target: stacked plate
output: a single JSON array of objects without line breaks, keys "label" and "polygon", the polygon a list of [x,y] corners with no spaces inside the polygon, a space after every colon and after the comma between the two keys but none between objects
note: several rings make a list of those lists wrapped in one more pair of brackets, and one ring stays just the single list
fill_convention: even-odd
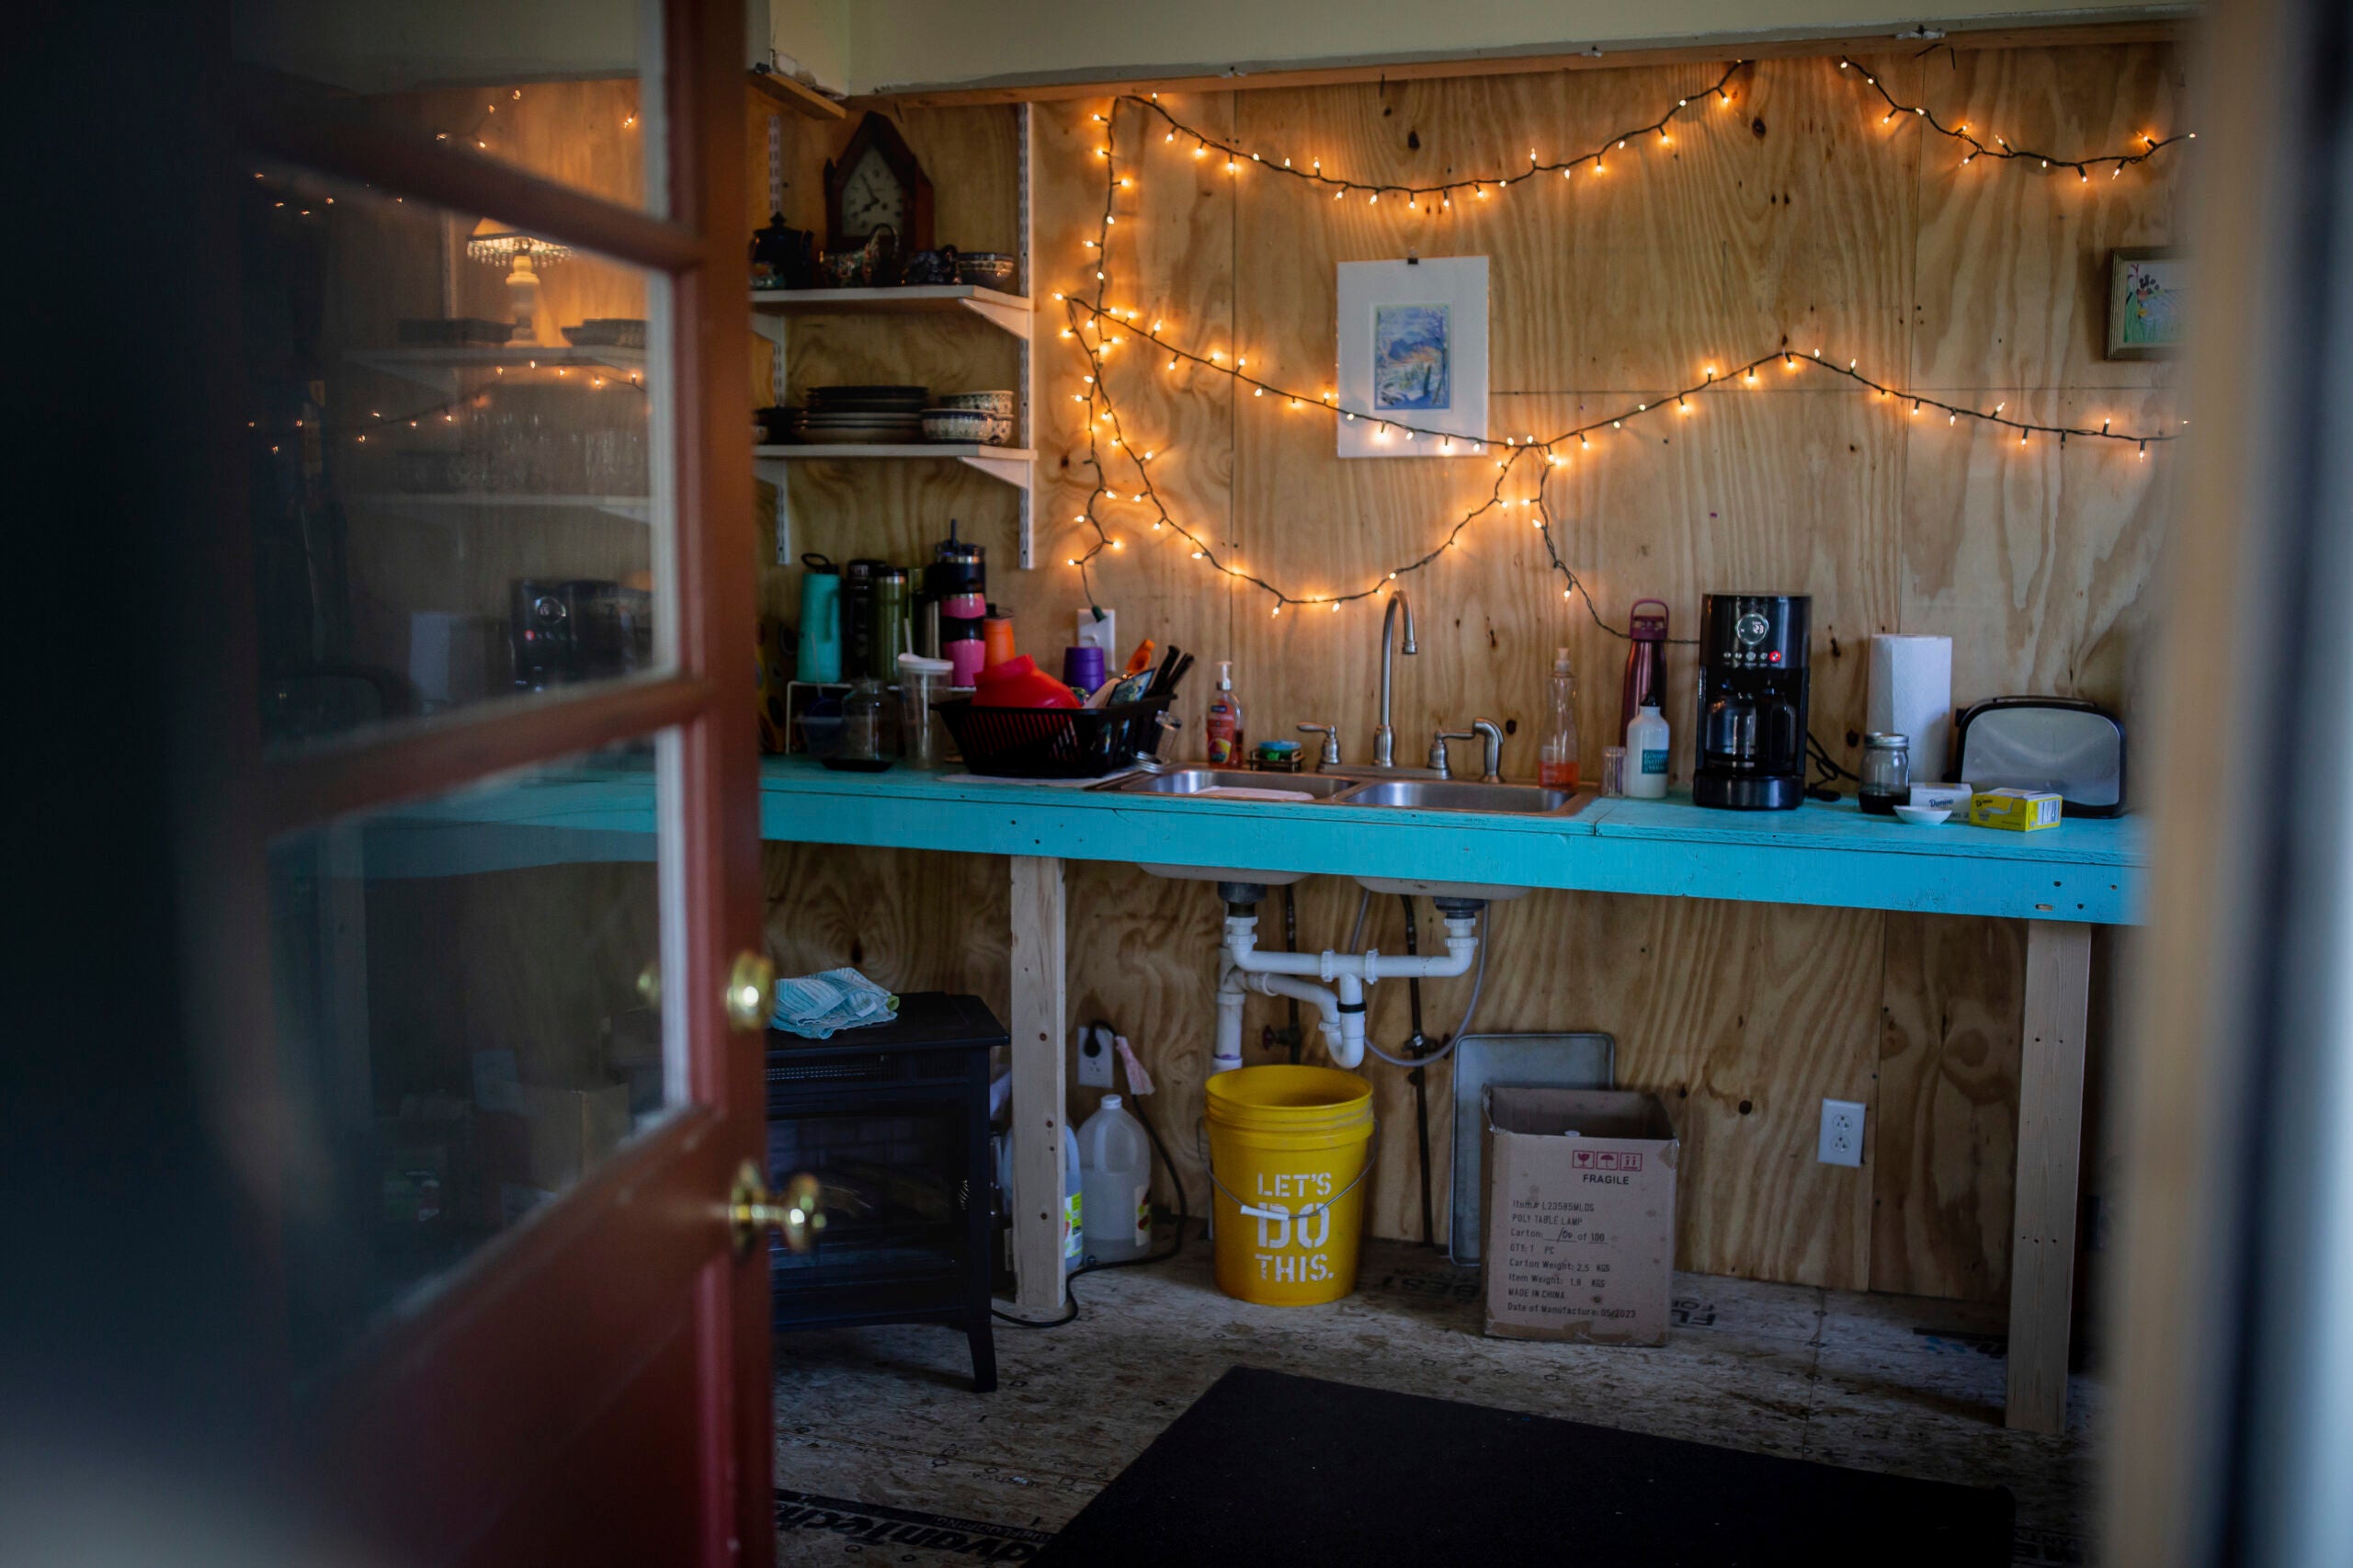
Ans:
[{"label": "stacked plate", "polygon": [[811,388],[806,407],[792,414],[790,426],[794,439],[806,444],[887,444],[916,442],[922,436],[922,415],[928,398],[928,389],[919,386],[833,386]]}]

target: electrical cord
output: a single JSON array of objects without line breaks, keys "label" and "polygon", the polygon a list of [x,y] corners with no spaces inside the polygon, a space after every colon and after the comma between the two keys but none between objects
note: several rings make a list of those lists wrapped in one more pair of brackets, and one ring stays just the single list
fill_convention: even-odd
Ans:
[{"label": "electrical cord", "polygon": [[1177,1200],[1171,1244],[1165,1251],[1130,1259],[1084,1263],[1076,1269],[1070,1272],[1063,1282],[1069,1307],[1061,1317],[1049,1320],[1028,1319],[991,1307],[992,1318],[1023,1328],[1048,1329],[1067,1325],[1080,1315],[1080,1301],[1072,1286],[1079,1277],[1095,1272],[1167,1262],[1176,1256],[1184,1247],[1186,1225],[1190,1221],[1188,1199],[1181,1178],[1158,1132],[1139,1108],[1135,1113],[1176,1192]]},{"label": "electrical cord", "polygon": [[1806,746],[1810,760],[1822,775],[1804,790],[1808,797],[1824,802],[1834,802],[1842,798],[1834,785],[1840,779],[1859,782],[1859,776],[1840,765],[1812,733],[1807,733]]}]

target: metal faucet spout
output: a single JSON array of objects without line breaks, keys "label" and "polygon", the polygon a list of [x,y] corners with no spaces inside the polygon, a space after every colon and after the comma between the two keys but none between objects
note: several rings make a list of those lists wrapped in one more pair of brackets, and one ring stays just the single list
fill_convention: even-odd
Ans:
[{"label": "metal faucet spout", "polygon": [[1382,623],[1379,720],[1374,741],[1374,764],[1383,767],[1393,767],[1393,732],[1392,721],[1395,621],[1402,608],[1404,618],[1404,654],[1417,654],[1413,610],[1403,589],[1393,590],[1385,608]]}]

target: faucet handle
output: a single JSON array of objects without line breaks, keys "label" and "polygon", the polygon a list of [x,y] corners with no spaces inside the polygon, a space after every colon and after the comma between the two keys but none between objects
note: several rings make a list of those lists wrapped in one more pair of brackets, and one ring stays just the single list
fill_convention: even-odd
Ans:
[{"label": "faucet handle", "polygon": [[1450,741],[1481,739],[1476,732],[1448,732],[1441,728],[1433,732],[1427,767],[1440,778],[1451,778],[1447,747]]},{"label": "faucet handle", "polygon": [[1493,721],[1485,718],[1478,718],[1473,721],[1472,730],[1483,742],[1482,783],[1502,783],[1500,770],[1501,754],[1504,736],[1501,727]]},{"label": "faucet handle", "polygon": [[1324,737],[1318,768],[1341,767],[1342,761],[1339,739],[1336,726],[1331,724],[1309,723],[1302,722],[1296,725],[1296,729],[1302,733],[1321,733]]}]

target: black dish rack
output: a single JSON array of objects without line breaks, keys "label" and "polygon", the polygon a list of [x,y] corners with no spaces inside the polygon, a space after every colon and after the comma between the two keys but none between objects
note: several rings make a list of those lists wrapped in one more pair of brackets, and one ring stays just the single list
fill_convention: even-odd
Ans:
[{"label": "black dish rack", "polygon": [[968,698],[936,704],[971,772],[997,777],[1047,778],[1093,778],[1157,754],[1162,718],[1173,699],[1164,696],[1093,709],[1035,709],[981,707]]}]

